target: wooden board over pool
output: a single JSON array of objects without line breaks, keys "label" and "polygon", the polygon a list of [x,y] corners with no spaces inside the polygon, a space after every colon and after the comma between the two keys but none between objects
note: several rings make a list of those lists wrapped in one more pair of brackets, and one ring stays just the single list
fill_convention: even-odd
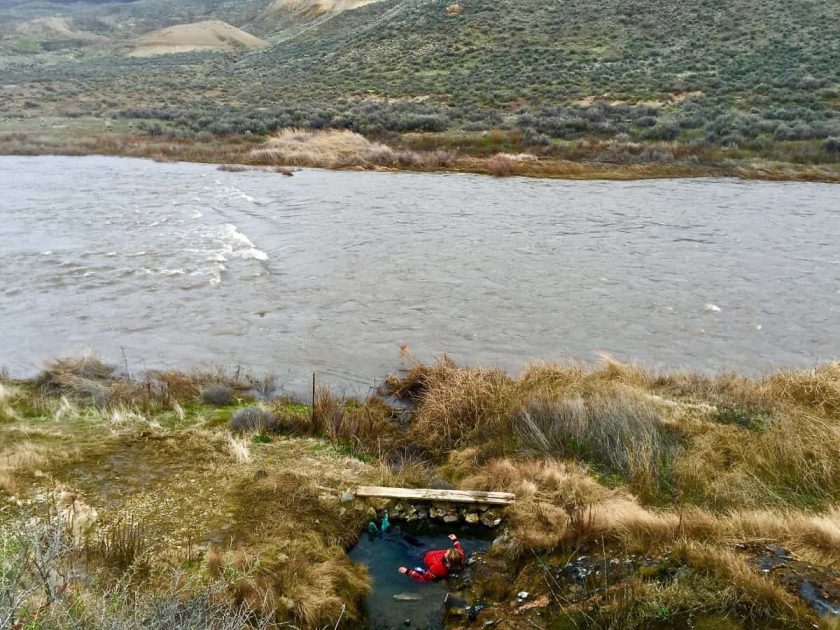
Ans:
[{"label": "wooden board over pool", "polygon": [[479,503],[484,504],[507,505],[515,503],[515,494],[500,492],[469,491],[463,490],[418,489],[371,486],[361,486],[356,489],[355,495],[361,497],[391,498],[424,501],[438,501],[458,503]]}]

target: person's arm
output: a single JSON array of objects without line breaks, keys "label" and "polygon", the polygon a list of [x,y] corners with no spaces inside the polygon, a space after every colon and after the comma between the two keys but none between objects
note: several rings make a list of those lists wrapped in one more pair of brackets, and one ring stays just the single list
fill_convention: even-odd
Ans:
[{"label": "person's arm", "polygon": [[401,567],[398,569],[398,573],[407,575],[411,578],[420,583],[431,582],[435,581],[438,578],[435,574],[428,570],[407,569],[406,567]]},{"label": "person's arm", "polygon": [[457,538],[456,534],[451,534],[447,537],[452,541],[454,547],[459,553],[461,555],[462,561],[465,560],[465,552],[461,543]]}]

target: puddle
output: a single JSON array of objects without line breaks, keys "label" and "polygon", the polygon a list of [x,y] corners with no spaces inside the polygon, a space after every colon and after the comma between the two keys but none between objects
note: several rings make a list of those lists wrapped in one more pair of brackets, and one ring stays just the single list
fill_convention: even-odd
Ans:
[{"label": "puddle", "polygon": [[835,617],[840,615],[840,572],[824,567],[817,566],[795,559],[786,549],[773,545],[743,545],[739,547],[755,555],[753,563],[761,569],[764,574],[771,575],[789,591],[802,597],[811,608],[823,617]]},{"label": "puddle", "polygon": [[[446,535],[455,532],[464,547],[468,563],[474,555],[487,551],[497,532],[483,528],[453,528],[431,523],[415,524],[393,523],[389,533],[373,536],[365,532],[349,554],[352,561],[366,565],[374,585],[365,603],[368,629],[383,630],[414,628],[426,630],[440,630],[444,627],[445,601],[448,593],[456,587],[462,587],[469,574],[469,567],[447,580],[421,584],[406,576],[396,573],[399,566],[412,568],[422,564],[422,556],[431,549],[444,549],[452,546]],[[461,607],[466,602],[458,602]]]}]

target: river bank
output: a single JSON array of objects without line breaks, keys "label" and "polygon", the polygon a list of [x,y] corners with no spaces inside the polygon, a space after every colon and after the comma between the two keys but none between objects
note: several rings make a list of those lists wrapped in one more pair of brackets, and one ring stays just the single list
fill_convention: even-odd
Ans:
[{"label": "river bank", "polygon": [[[573,143],[562,157],[532,151],[507,134],[488,132],[481,134],[404,134],[363,141],[341,156],[330,150],[309,152],[301,159],[288,159],[266,151],[273,137],[243,136],[208,137],[202,140],[180,137],[164,132],[151,133],[139,132],[133,122],[123,120],[105,125],[96,120],[48,119],[44,121],[23,119],[5,122],[0,128],[0,155],[101,155],[150,158],[155,160],[244,165],[301,166],[347,170],[468,173],[505,177],[513,176],[552,179],[585,180],[633,180],[700,177],[727,177],[748,180],[783,181],[840,182],[840,166],[835,162],[818,163],[785,161],[777,156],[740,150],[700,149],[669,143],[640,143],[596,140]],[[349,134],[343,131],[283,130],[278,135],[291,132],[311,136]],[[371,160],[370,146],[382,147]]]},{"label": "river bank", "polygon": [[[123,627],[167,627],[174,618],[213,619],[216,627],[240,627],[247,617],[257,626],[356,627],[364,616],[359,604],[371,585],[365,571],[345,556],[369,521],[388,508],[397,516],[406,510],[384,502],[345,498],[358,484],[421,487],[444,483],[462,489],[512,491],[516,504],[498,511],[498,531],[489,550],[471,563],[468,582],[453,584],[461,604],[450,612],[450,626],[541,627],[681,627],[724,622],[731,628],[837,626],[837,581],[840,559],[840,366],[835,362],[810,370],[779,371],[762,378],[655,372],[610,361],[592,369],[535,363],[515,378],[497,370],[459,367],[446,360],[387,378],[378,395],[352,400],[319,388],[314,401],[276,398],[274,381],[218,372],[152,372],[131,379],[90,355],[51,362],[35,380],[3,379],[0,388],[0,519],[3,523],[0,585],[16,604],[15,619],[48,628],[72,622]],[[55,577],[40,582],[38,567]]]}]

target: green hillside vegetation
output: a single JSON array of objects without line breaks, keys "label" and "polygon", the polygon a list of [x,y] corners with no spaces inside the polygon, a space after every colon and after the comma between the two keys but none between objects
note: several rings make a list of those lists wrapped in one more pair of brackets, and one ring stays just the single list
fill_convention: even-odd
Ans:
[{"label": "green hillside vegetation", "polygon": [[[142,60],[93,50],[32,55],[32,41],[16,40],[1,64],[5,84],[15,86],[0,106],[1,116],[41,115],[115,117],[144,120],[146,131],[188,141],[208,137],[263,136],[285,127],[351,129],[395,147],[451,149],[472,154],[527,151],[547,158],[612,162],[673,162],[711,164],[758,158],[792,163],[835,165],[840,158],[840,4],[824,0],[789,3],[782,0],[576,1],[499,0],[495,1],[384,0],[352,11],[310,19],[291,12],[265,12],[265,2],[211,5],[194,0],[167,9],[152,0],[126,4],[117,15],[133,15],[145,7],[157,8],[156,26],[216,16],[274,43],[260,52],[189,53]],[[97,10],[84,2],[64,6],[85,16],[74,24],[101,34],[90,23]]]}]

